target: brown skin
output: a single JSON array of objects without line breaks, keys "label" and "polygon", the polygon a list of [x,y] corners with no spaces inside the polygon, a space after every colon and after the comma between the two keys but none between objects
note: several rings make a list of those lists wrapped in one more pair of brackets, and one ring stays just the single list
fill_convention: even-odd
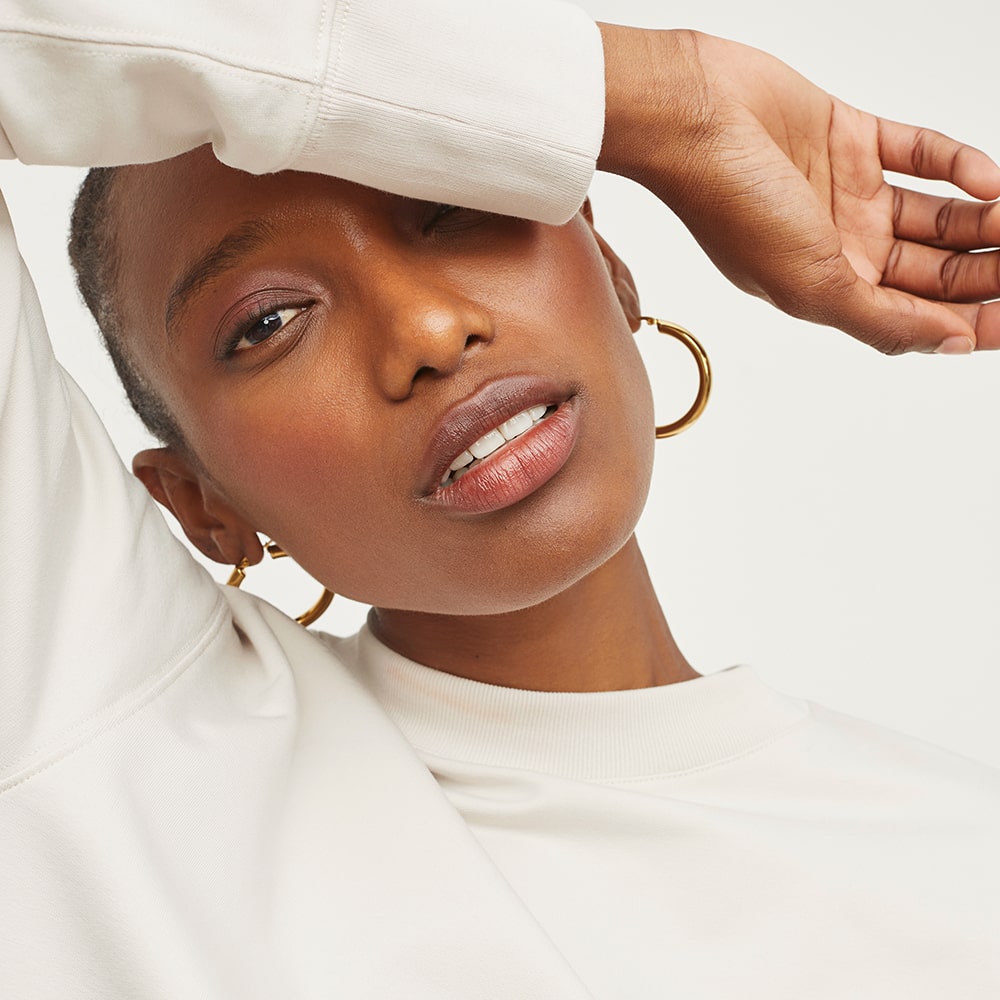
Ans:
[{"label": "brown skin", "polygon": [[[311,574],[336,592],[373,604],[372,629],[389,646],[419,662],[472,679],[542,690],[607,690],[664,684],[697,676],[674,645],[633,536],[651,474],[653,415],[648,383],[631,335],[638,325],[638,304],[629,272],[593,231],[588,209],[561,227],[430,205],[325,177],[294,173],[256,177],[231,171],[200,150],[161,164],[128,169],[120,178],[122,313],[138,361],[176,416],[192,454],[157,448],[135,456],[134,469],[154,497],[174,512],[200,551],[224,564],[262,557],[257,531],[274,538]],[[426,500],[426,445],[444,411],[488,382],[513,374],[554,377],[579,409],[579,434],[570,458],[553,479],[517,504],[485,514],[454,513]],[[178,279],[219,240],[249,220],[266,220],[270,232],[232,267],[200,288],[166,328],[167,300]],[[257,314],[285,307],[286,325],[270,338],[225,356],[225,334],[242,332]]]},{"label": "brown skin", "polygon": [[693,31],[657,31],[601,24],[606,66],[606,125],[599,166],[637,181],[657,195],[682,220],[721,271],[740,288],[768,300],[794,316],[838,327],[887,354],[914,351],[954,353],[1000,348],[1000,301],[1000,238],[1000,206],[919,193],[890,183],[884,172],[948,181],[976,199],[1000,198],[1000,168],[982,152],[934,131],[877,118],[833,98],[772,56],[747,46]]},{"label": "brown skin", "polygon": [[[192,454],[148,451],[137,457],[135,470],[155,496],[176,512],[196,545],[221,562],[261,558],[257,529],[272,535],[330,588],[377,604],[371,619],[377,634],[400,652],[452,672],[521,686],[578,689],[630,687],[693,676],[668,634],[631,535],[649,474],[650,399],[627,335],[638,311],[627,273],[581,218],[558,230],[496,218],[454,228],[429,221],[430,207],[313,178],[248,178],[222,171],[203,150],[167,165],[134,169],[123,185],[137,211],[126,212],[126,315],[141,363],[179,418]],[[607,120],[600,166],[638,180],[669,204],[731,281],[798,316],[838,326],[884,351],[939,350],[952,353],[1000,346],[1000,219],[994,206],[938,198],[887,185],[884,170],[951,181],[975,198],[1000,196],[1000,169],[981,153],[928,130],[888,122],[846,106],[762,52],[693,32],[654,32],[602,25],[607,71]],[[437,414],[492,377],[545,371],[561,378],[581,403],[581,435],[570,461],[550,483],[512,508],[481,517],[451,517],[419,497],[417,461]],[[264,215],[274,226],[265,250],[248,260],[249,285],[225,279],[205,287],[168,342],[163,323],[166,294],[186,266],[232,226]],[[268,287],[285,290],[271,305],[303,307],[285,336],[238,359],[221,360],[212,345],[222,315],[236,300]]]}]

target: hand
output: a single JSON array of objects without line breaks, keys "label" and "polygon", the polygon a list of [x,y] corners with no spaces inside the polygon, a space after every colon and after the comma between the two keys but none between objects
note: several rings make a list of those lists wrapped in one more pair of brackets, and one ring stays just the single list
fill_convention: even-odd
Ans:
[{"label": "hand", "polygon": [[948,181],[978,200],[1000,198],[1000,169],[984,153],[931,131],[879,119],[831,97],[772,56],[736,43],[688,31],[649,31],[602,24],[606,59],[607,103],[605,140],[598,166],[642,182],[678,215],[721,271],[740,288],[768,300],[791,315],[840,328],[885,353],[938,350],[951,354],[1000,347],[1000,301],[1000,258],[1000,220],[1000,205],[937,197],[892,186],[884,179],[883,170]]}]

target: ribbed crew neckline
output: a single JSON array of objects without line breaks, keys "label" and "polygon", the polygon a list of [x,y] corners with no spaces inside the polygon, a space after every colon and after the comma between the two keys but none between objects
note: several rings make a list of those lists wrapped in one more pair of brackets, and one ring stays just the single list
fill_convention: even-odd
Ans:
[{"label": "ribbed crew neckline", "polygon": [[358,676],[420,755],[485,766],[524,769],[572,779],[614,782],[666,776],[706,768],[749,752],[779,737],[809,715],[807,703],[775,693],[745,665],[666,686],[633,690],[577,693],[527,691],[468,680],[413,662],[387,648],[365,627],[357,634]]}]

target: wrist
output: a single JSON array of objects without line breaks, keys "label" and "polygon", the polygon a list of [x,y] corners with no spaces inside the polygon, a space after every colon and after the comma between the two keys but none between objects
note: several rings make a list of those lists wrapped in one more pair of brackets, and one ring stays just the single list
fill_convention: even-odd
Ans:
[{"label": "wrist", "polygon": [[606,105],[604,138],[597,168],[625,176],[649,187],[654,185],[659,194],[665,185],[692,175],[691,157],[714,131],[707,86],[698,53],[699,35],[689,30],[653,30],[598,23],[604,48]]}]

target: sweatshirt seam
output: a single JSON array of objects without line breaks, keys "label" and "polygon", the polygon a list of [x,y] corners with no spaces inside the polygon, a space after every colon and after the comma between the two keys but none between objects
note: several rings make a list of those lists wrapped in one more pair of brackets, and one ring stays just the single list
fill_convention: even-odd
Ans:
[{"label": "sweatshirt seam", "polygon": [[110,732],[154,701],[193,665],[197,664],[202,653],[217,636],[228,618],[228,607],[222,595],[218,593],[212,612],[204,626],[182,647],[168,658],[166,665],[155,676],[146,679],[124,692],[111,702],[98,708],[60,733],[11,761],[4,769],[8,776],[0,780],[0,796],[66,760],[104,734]]},{"label": "sweatshirt seam", "polygon": [[[336,20],[339,4],[334,0],[334,8],[325,0],[321,7],[313,58],[314,70],[305,105],[299,118],[297,135],[289,145],[289,153],[278,170],[294,169],[314,141],[314,135],[322,124],[321,112],[324,102],[324,97],[335,65],[330,56],[332,33],[332,22]],[[342,41],[342,32],[337,39],[337,62],[339,63]],[[343,5],[349,13],[350,6],[349,2]]]},{"label": "sweatshirt seam", "polygon": [[[484,125],[480,122],[439,111],[431,111],[340,87],[332,88],[328,99],[321,110],[335,110],[339,98],[344,98],[343,104],[355,101],[390,109],[414,118],[429,118],[459,126],[464,130],[501,137],[507,141],[515,141],[522,147],[527,145],[537,149],[546,149],[564,153],[590,163],[595,162],[599,152],[554,141],[545,136],[529,135],[512,129]],[[323,120],[323,124],[333,124],[337,119],[328,117]]]},{"label": "sweatshirt seam", "polygon": [[797,729],[813,721],[811,709],[807,708],[806,713],[799,719],[763,740],[728,756],[683,769],[653,772],[639,776],[622,778],[595,776],[583,774],[570,774],[512,764],[506,764],[473,760],[434,752],[416,743],[411,744],[418,753],[434,760],[462,765],[537,774],[559,779],[615,787],[639,784],[659,780],[684,778],[728,765],[738,760],[752,756],[785,738]]},{"label": "sweatshirt seam", "polygon": [[189,39],[165,39],[161,36],[118,38],[98,34],[86,37],[68,31],[58,34],[51,31],[37,32],[25,26],[0,28],[0,37],[5,47],[9,45],[21,48],[33,48],[48,46],[63,48],[67,47],[120,58],[124,54],[114,50],[140,49],[168,54],[172,58],[179,56],[200,59],[224,67],[277,77],[290,82],[316,86],[319,74],[314,64],[311,75],[295,73],[274,63],[235,50],[211,51],[200,49]]},{"label": "sweatshirt seam", "polygon": [[[227,74],[252,74],[275,90],[304,94],[308,104],[299,119],[298,137],[289,143],[292,152],[284,159],[286,169],[294,166],[298,158],[317,146],[317,134],[337,124],[337,116],[328,114],[340,108],[347,112],[352,103],[382,109],[408,119],[440,122],[447,127],[482,136],[493,136],[508,144],[516,142],[520,147],[552,152],[571,158],[592,170],[600,151],[554,141],[547,136],[522,134],[515,129],[491,126],[459,116],[412,106],[341,86],[336,81],[342,56],[343,32],[338,32],[336,58],[329,62],[325,73],[315,64],[311,75],[295,74],[260,61],[240,60],[237,54],[208,53],[159,41],[84,39],[72,36],[34,35],[21,29],[0,29],[3,47],[26,49],[75,47],[107,62],[127,60],[137,52],[144,52],[149,62],[160,60],[193,65],[208,64]],[[325,2],[321,10],[319,39],[331,39],[326,23],[331,9]],[[350,2],[342,4],[345,18],[351,14]],[[321,62],[318,41],[313,62]]]},{"label": "sweatshirt seam", "polygon": [[[486,127],[480,121],[438,111],[433,111],[377,96],[345,86],[345,75],[342,71],[345,39],[349,35],[348,24],[353,14],[352,0],[337,0],[332,18],[335,26],[336,48],[335,57],[327,61],[326,71],[320,80],[321,92],[318,124],[328,123],[322,112],[340,103],[346,105],[353,101],[396,111],[410,117],[435,120],[483,135],[496,135],[508,143],[528,144],[537,149],[545,149],[578,157],[593,168],[603,143],[604,113],[601,114],[601,133],[596,150],[554,142],[543,135],[528,136],[514,128]],[[601,75],[603,81],[603,47],[597,45],[602,58]]]},{"label": "sweatshirt seam", "polygon": [[602,783],[625,786],[656,780],[684,778],[727,766],[736,761],[748,758],[764,750],[785,738],[799,728],[812,721],[812,712],[807,709],[806,713],[799,719],[760,742],[723,758],[681,770],[653,773],[640,777],[617,779],[595,779]]}]

